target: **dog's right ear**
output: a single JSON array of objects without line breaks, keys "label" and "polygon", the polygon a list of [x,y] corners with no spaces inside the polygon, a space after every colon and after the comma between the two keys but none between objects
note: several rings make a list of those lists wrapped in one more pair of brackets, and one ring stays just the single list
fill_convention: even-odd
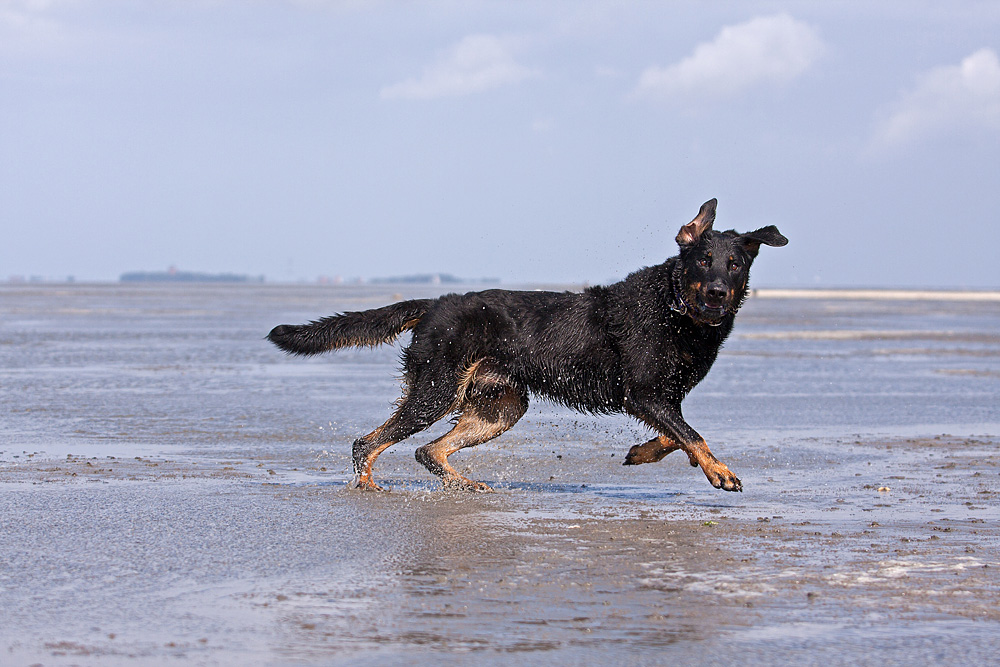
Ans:
[{"label": "dog's right ear", "polygon": [[685,246],[692,245],[698,242],[704,232],[711,229],[714,221],[716,212],[717,200],[713,198],[702,205],[697,216],[692,221],[681,228],[676,237],[676,241],[681,247]]},{"label": "dog's right ear", "polygon": [[740,235],[739,238],[742,242],[745,248],[752,258],[756,258],[758,254],[761,244],[776,247],[782,247],[788,244],[788,239],[778,231],[777,227],[770,225],[760,229]]}]

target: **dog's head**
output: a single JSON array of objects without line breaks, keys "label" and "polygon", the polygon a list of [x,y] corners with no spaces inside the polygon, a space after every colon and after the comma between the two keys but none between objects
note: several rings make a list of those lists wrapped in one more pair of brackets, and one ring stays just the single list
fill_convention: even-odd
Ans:
[{"label": "dog's head", "polygon": [[746,295],[750,267],[762,244],[777,247],[786,245],[788,241],[773,225],[742,234],[732,230],[721,232],[713,231],[717,200],[712,198],[702,206],[697,216],[689,223],[681,227],[676,239],[680,249],[680,265],[673,289],[682,309],[698,323],[717,325],[738,309]]}]

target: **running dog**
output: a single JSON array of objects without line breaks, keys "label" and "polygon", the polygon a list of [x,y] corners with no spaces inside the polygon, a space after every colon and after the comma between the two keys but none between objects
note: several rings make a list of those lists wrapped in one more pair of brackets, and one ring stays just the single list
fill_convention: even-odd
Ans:
[{"label": "running dog", "polygon": [[463,477],[447,460],[455,451],[487,442],[511,428],[526,412],[530,395],[543,397],[581,411],[596,414],[626,413],[652,428],[657,437],[629,449],[624,465],[656,462],[678,449],[686,453],[692,466],[700,467],[714,488],[742,492],[741,480],[712,454],[704,439],[682,418],[681,401],[706,376],[733,327],[735,315],[746,298],[749,270],[762,245],[784,247],[788,240],[772,225],[747,233],[713,231],[717,200],[711,199],[675,237],[681,252],[658,265],[640,269],[616,284],[587,288],[582,293],[496,290],[404,301],[372,310],[332,315],[304,325],[278,325],[267,338],[289,354],[310,355],[346,347],[375,346],[393,341],[405,331],[412,331],[412,341],[402,354],[404,394],[388,421],[353,443],[353,466],[360,489],[383,490],[373,480],[373,464],[384,449],[425,429],[447,415],[455,415],[453,428],[445,435],[416,449],[416,459],[448,487],[489,492],[489,485]]}]

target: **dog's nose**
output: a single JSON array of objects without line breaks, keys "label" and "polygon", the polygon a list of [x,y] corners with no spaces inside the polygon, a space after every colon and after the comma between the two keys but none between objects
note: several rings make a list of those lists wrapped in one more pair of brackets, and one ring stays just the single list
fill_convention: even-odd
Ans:
[{"label": "dog's nose", "polygon": [[717,306],[722,304],[728,296],[728,290],[725,285],[720,282],[713,282],[707,286],[705,294],[706,303],[709,305]]}]

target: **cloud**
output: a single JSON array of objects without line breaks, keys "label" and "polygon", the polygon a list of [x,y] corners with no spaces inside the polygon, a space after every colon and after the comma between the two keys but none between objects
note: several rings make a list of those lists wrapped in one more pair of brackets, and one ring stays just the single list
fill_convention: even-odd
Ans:
[{"label": "cloud", "polygon": [[723,28],[713,41],[699,44],[691,55],[677,63],[666,67],[649,67],[641,75],[633,96],[667,98],[683,97],[689,99],[695,96],[727,97],[737,95],[748,89],[759,85],[784,83],[802,74],[817,60],[824,50],[823,42],[814,28],[784,13],[772,16],[755,18],[747,22]]},{"label": "cloud", "polygon": [[909,143],[927,136],[975,127],[1000,130],[1000,60],[994,50],[985,47],[964,58],[959,65],[934,68],[920,76],[914,89],[903,94],[876,133],[875,144],[884,147]]},{"label": "cloud", "polygon": [[41,51],[58,42],[61,32],[60,27],[46,15],[53,3],[48,0],[15,0],[0,3],[0,51],[12,51],[34,52]]},{"label": "cloud", "polygon": [[465,37],[434,64],[426,68],[421,76],[383,87],[380,94],[383,99],[430,99],[443,97],[468,95],[518,83],[536,74],[536,72],[518,64],[514,59],[510,42],[496,36],[480,34]]}]

